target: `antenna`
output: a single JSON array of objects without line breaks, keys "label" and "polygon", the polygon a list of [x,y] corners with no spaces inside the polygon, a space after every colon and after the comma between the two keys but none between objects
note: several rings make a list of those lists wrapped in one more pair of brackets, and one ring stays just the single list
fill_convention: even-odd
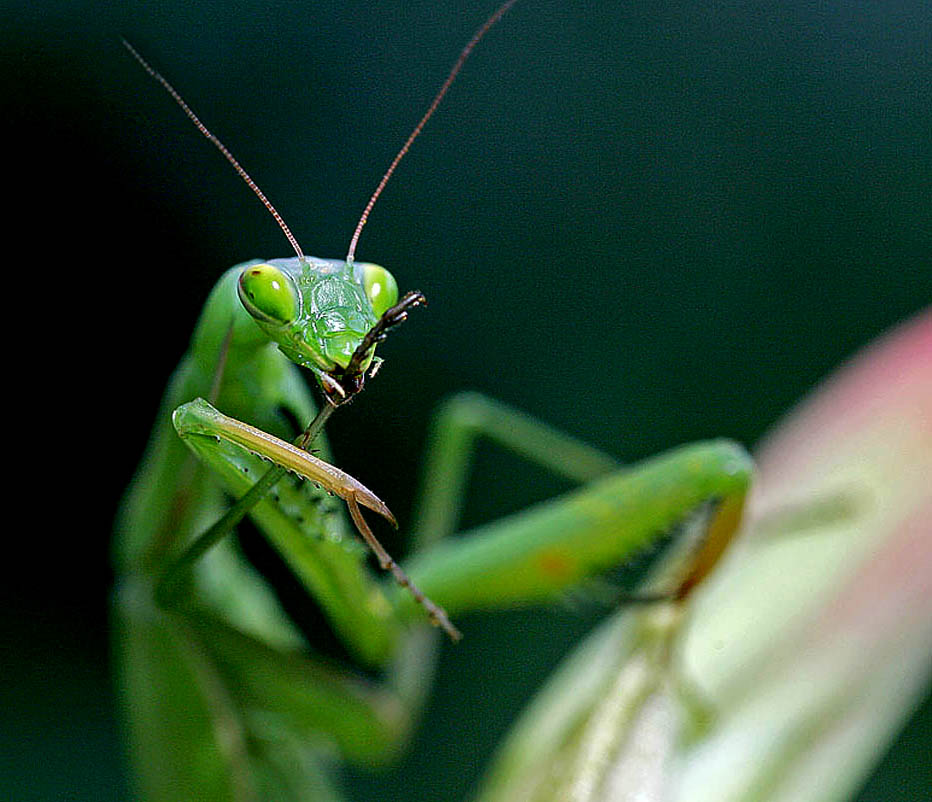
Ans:
[{"label": "antenna", "polygon": [[486,20],[463,49],[437,94],[424,114],[392,161],[369,200],[360,218],[350,243],[346,259],[347,263],[353,263],[357,243],[362,230],[368,220],[369,215],[377,200],[400,162],[437,108],[468,57],[474,48],[492,26],[509,10],[516,0],[507,0]]},{"label": "antenna", "polygon": [[278,224],[299,258],[304,260],[304,254],[296,239],[282,217],[258,186],[226,147],[214,134],[210,132],[171,84],[143,58],[129,42],[124,38],[122,43],[130,53],[149,74],[153,78],[160,83],[181,108],[198,129],[209,141],[213,143],[247,185],[257,196]]}]

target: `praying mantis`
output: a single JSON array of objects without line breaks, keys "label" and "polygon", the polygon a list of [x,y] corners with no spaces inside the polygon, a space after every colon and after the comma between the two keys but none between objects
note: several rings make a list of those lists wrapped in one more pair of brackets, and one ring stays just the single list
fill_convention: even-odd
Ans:
[{"label": "praying mantis", "polygon": [[[166,80],[127,43],[131,53],[223,154],[276,220],[295,252],[294,258],[246,261],[223,274],[206,303],[187,354],[169,384],[148,451],[124,504],[117,533],[116,651],[122,692],[141,788],[147,799],[339,799],[329,765],[339,760],[370,767],[394,759],[409,737],[425,699],[437,646],[433,624],[457,641],[456,617],[467,612],[547,604],[663,540],[700,510],[708,519],[675,542],[663,562],[631,599],[681,602],[706,578],[736,531],[754,468],[743,447],[723,439],[687,445],[623,470],[612,457],[514,409],[477,394],[460,394],[445,404],[435,418],[409,559],[397,564],[375,538],[362,507],[396,524],[386,504],[360,481],[332,465],[320,430],[339,407],[359,397],[383,364],[376,347],[426,299],[417,290],[401,295],[388,269],[355,259],[357,243],[380,192],[442,99],[473,48],[515,2],[509,0],[490,16],[467,44],[431,105],[389,167],[362,214],[344,260],[307,257],[285,222],[248,174]],[[483,437],[581,486],[568,494],[453,537],[473,447]],[[226,536],[247,513],[315,601],[355,667],[315,656],[265,581]],[[302,378],[302,368],[313,376],[322,401],[316,405]],[[360,535],[388,575],[374,573]]]}]

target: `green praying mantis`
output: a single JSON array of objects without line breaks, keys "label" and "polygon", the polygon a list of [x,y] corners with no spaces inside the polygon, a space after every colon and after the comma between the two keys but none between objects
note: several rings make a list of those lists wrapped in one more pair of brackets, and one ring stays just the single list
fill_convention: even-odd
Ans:
[{"label": "green praying mantis", "polygon": [[[632,599],[683,601],[710,571],[737,529],[754,469],[744,448],[729,441],[713,441],[684,446],[631,467],[516,410],[475,394],[454,396],[436,415],[409,559],[399,566],[381,546],[364,516],[363,507],[395,524],[394,516],[374,492],[330,463],[322,426],[339,407],[358,396],[383,363],[376,347],[425,300],[420,292],[401,293],[388,269],[354,259],[358,238],[380,193],[450,86],[472,49],[515,2],[509,0],[487,19],[461,53],[436,97],[382,178],[359,220],[345,260],[306,257],[288,226],[248,174],[164,78],[127,43],[127,48],[228,160],[271,213],[296,253],[293,258],[248,261],[225,272],[208,298],[188,351],[168,386],[146,456],[125,501],[117,529],[116,660],[140,786],[147,799],[338,799],[328,764],[341,760],[367,766],[392,760],[404,745],[424,704],[437,645],[435,626],[457,641],[456,617],[462,613],[550,603],[664,538],[699,510],[707,510],[707,521],[675,541],[661,565]],[[580,485],[578,490],[454,537],[472,449],[484,437]],[[247,513],[313,598],[356,665],[337,665],[310,652],[267,583],[226,536]],[[318,406],[305,386],[301,367],[313,374],[322,400]],[[369,569],[367,545],[390,577]]]}]

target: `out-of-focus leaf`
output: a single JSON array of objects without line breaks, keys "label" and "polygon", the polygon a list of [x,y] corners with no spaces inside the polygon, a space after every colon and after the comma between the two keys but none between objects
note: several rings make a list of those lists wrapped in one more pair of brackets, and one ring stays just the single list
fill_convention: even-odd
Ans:
[{"label": "out-of-focus leaf", "polygon": [[[932,666],[932,312],[925,313],[867,349],[789,417],[759,450],[760,477],[751,506],[749,528],[694,605],[682,646],[682,669],[720,714],[708,737],[681,755],[680,799],[834,800],[847,798],[860,784],[927,684]],[[819,517],[817,511],[835,506],[835,516]]]}]

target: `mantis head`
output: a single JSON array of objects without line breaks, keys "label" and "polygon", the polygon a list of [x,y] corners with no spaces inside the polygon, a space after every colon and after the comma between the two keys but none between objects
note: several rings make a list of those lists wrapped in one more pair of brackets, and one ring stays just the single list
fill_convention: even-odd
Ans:
[{"label": "mantis head", "polygon": [[408,309],[426,302],[420,292],[408,293],[399,303],[397,283],[389,271],[379,265],[300,257],[250,265],[243,270],[238,281],[238,294],[244,307],[268,336],[290,360],[313,371],[326,395],[335,404],[342,403],[361,390],[368,370],[379,365],[374,356],[375,345],[385,338],[388,329],[406,318]]}]

